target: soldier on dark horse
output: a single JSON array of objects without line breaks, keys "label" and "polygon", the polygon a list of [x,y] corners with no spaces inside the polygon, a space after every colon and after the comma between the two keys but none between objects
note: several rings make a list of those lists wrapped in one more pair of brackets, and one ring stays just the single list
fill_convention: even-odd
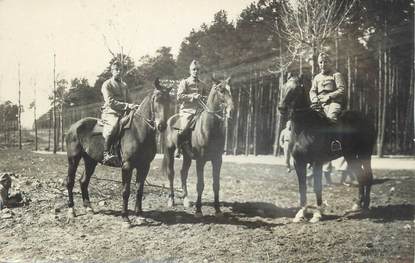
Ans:
[{"label": "soldier on dark horse", "polygon": [[[282,97],[279,107],[282,114],[288,114],[291,120],[292,132],[291,145],[295,168],[299,183],[300,201],[301,208],[294,218],[294,222],[304,221],[307,209],[306,184],[306,165],[312,163],[314,179],[314,191],[316,195],[317,207],[310,222],[319,222],[322,216],[322,165],[331,160],[344,156],[351,170],[356,174],[359,184],[358,202],[353,206],[353,210],[368,209],[370,202],[370,194],[373,178],[371,166],[371,157],[375,140],[375,134],[373,126],[369,120],[359,112],[351,111],[341,111],[338,104],[337,95],[342,94],[342,90],[338,91],[339,75],[323,72],[316,76],[310,96],[303,84],[302,77],[293,72],[293,77],[283,86]],[[323,54],[319,57],[320,65],[324,68],[325,58]],[[317,90],[317,99],[312,95]]]}]

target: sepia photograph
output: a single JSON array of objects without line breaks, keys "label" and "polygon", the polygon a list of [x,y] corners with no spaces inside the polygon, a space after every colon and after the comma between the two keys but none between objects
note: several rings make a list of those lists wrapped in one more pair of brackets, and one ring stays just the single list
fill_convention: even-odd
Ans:
[{"label": "sepia photograph", "polygon": [[46,262],[161,263],[191,262],[364,263],[415,263],[415,211],[414,0],[48,0],[0,0],[0,263]]}]

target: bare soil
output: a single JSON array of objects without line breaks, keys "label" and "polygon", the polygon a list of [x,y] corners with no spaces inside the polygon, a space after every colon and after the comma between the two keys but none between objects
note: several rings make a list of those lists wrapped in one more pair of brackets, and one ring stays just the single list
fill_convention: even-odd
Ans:
[{"label": "bare soil", "polygon": [[[414,262],[414,240],[415,170],[374,170],[375,184],[372,189],[372,208],[367,214],[345,214],[357,196],[357,188],[338,184],[324,189],[323,196],[326,206],[324,220],[316,224],[291,222],[298,208],[298,184],[294,173],[288,174],[283,166],[263,164],[224,162],[221,175],[221,203],[224,218],[214,217],[211,169],[210,165],[206,165],[203,218],[194,218],[194,207],[185,209],[178,198],[176,207],[167,208],[168,180],[160,173],[161,160],[157,159],[152,164],[145,191],[143,206],[146,220],[142,222],[132,215],[132,224],[129,226],[121,220],[121,175],[118,169],[98,166],[90,185],[90,197],[96,214],[88,214],[82,207],[79,184],[75,185],[75,204],[77,215],[74,221],[68,222],[66,205],[67,197],[65,183],[67,165],[65,155],[42,155],[28,150],[0,149],[0,172],[14,172],[12,192],[21,192],[29,200],[26,205],[2,210],[0,214],[0,262],[26,262],[31,261],[62,262]],[[196,200],[196,177],[193,165],[189,177],[189,192],[191,200]],[[179,168],[181,161],[176,159],[176,172],[175,187],[180,186]],[[134,207],[136,189],[133,185],[129,206]],[[315,204],[313,192],[309,189],[309,204]],[[84,171],[81,165],[77,177]],[[180,188],[175,193],[180,196]]]}]

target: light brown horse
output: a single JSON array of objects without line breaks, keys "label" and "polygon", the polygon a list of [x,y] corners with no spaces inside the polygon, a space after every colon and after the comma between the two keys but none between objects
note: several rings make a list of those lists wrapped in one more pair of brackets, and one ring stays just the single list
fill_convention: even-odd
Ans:
[{"label": "light brown horse", "polygon": [[[124,220],[128,222],[128,202],[130,194],[130,185],[133,168],[137,170],[137,180],[138,188],[135,208],[135,212],[138,216],[142,211],[142,205],[143,189],[150,165],[156,154],[156,129],[161,132],[165,130],[166,126],[166,121],[169,116],[170,99],[169,90],[159,85],[159,81],[155,80],[155,90],[143,100],[139,109],[134,112],[130,127],[122,131],[120,142],[120,151],[122,175],[122,193],[123,201],[122,216]],[[93,212],[91,207],[88,189],[89,182],[97,164],[102,162],[104,145],[104,140],[101,134],[95,132],[94,128],[99,120],[95,118],[85,118],[78,121],[71,126],[66,137],[68,164],[67,187],[69,200],[68,202],[69,212],[71,217],[75,217],[73,194],[73,190],[76,172],[80,159],[84,159],[85,171],[80,181],[83,203],[84,207],[89,211]]]},{"label": "light brown horse", "polygon": [[[204,167],[207,161],[211,161],[212,165],[213,186],[214,196],[214,207],[217,215],[221,214],[219,202],[220,177],[220,173],[222,162],[222,155],[224,151],[225,137],[225,120],[230,116],[234,106],[229,82],[229,78],[221,82],[216,82],[213,86],[207,99],[207,103],[200,101],[199,103],[203,111],[196,122],[195,127],[192,133],[191,141],[193,157],[196,161],[197,179],[197,187],[196,216],[202,216],[201,203],[201,199],[204,188]],[[175,124],[180,116],[179,114],[171,117],[167,122],[167,128],[165,134],[165,150],[162,169],[164,174],[168,175],[170,186],[170,192],[168,206],[174,206],[174,190],[173,186],[174,176],[174,153],[177,146],[177,129],[175,129]],[[181,172],[181,178],[183,194],[183,205],[189,207],[187,184],[188,171],[191,165],[192,159],[183,151],[183,162]],[[222,116],[224,109],[226,116]]]}]

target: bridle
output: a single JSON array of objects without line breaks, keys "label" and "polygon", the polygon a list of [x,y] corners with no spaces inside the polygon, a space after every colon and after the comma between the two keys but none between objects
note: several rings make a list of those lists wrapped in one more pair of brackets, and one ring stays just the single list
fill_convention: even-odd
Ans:
[{"label": "bridle", "polygon": [[219,110],[215,111],[211,110],[204,101],[200,98],[198,100],[199,105],[203,108],[204,111],[217,117],[219,120],[224,121],[225,121],[226,118],[225,118],[221,115],[219,113],[223,112],[223,108]]},{"label": "bridle", "polygon": [[[200,98],[198,100],[199,105],[204,109],[202,110],[210,114],[211,114],[216,117],[221,121],[224,122],[226,121],[226,117],[224,117],[222,113],[223,113],[224,109],[224,107],[220,107],[222,108],[216,111],[212,110],[211,110],[207,104]],[[224,84],[223,83],[225,82],[223,82],[214,87],[216,90],[217,86]],[[221,103],[222,106],[225,103]]]},{"label": "bridle", "polygon": [[154,102],[156,94],[155,95],[154,91],[150,99],[150,118],[148,118],[142,114],[142,103],[140,104],[138,109],[134,112],[133,116],[137,116],[141,117],[146,125],[153,130],[156,130],[155,123],[155,119]]}]

